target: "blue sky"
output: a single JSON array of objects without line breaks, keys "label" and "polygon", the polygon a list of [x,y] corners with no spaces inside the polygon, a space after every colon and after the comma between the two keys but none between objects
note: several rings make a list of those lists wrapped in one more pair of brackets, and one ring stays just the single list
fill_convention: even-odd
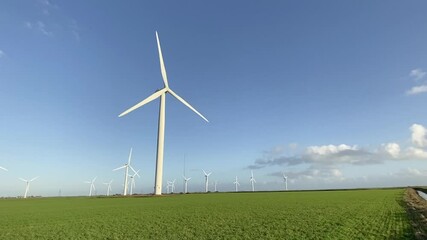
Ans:
[{"label": "blue sky", "polygon": [[308,189],[387,186],[424,184],[427,176],[427,107],[427,54],[426,1],[272,1],[268,2],[226,1],[205,2],[193,1],[160,1],[153,3],[136,1],[59,1],[49,0],[19,1],[5,0],[0,5],[0,109],[0,165],[10,171],[0,170],[0,196],[15,196],[24,194],[25,183],[17,179],[41,176],[31,185],[30,194],[50,196],[58,194],[59,190],[65,195],[86,195],[90,186],[84,182],[97,176],[96,186],[99,195],[107,190],[101,183],[114,179],[113,192],[121,192],[123,173],[110,171],[124,164],[133,146],[133,167],[141,170],[142,178],[137,180],[137,191],[147,193],[153,191],[159,101],[155,101],[122,118],[116,116],[162,87],[155,37],[155,31],[159,32],[170,87],[209,119],[208,124],[172,97],[167,96],[164,181],[177,179],[177,190],[182,189],[182,176],[185,159],[190,191],[203,191],[203,170],[212,171],[211,182],[216,180],[220,191],[233,190],[234,176],[239,176],[242,190],[250,190],[250,170],[254,171],[257,190],[275,190],[283,188],[281,172],[285,171],[289,177],[289,189]]}]

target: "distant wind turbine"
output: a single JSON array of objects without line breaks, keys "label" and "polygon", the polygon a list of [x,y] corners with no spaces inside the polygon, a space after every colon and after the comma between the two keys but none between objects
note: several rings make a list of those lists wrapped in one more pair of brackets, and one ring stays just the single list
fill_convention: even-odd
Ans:
[{"label": "distant wind turbine", "polygon": [[183,175],[184,183],[184,193],[185,193],[189,192],[187,191],[188,189],[188,182],[191,178],[192,177],[187,178],[184,176]]},{"label": "distant wind turbine", "polygon": [[106,196],[109,196],[111,191],[112,190],[111,185],[113,181],[112,179],[110,182],[104,183],[103,184],[107,185],[107,192]]},{"label": "distant wind turbine", "polygon": [[217,192],[217,185],[218,181],[214,181],[214,192]]},{"label": "distant wind turbine", "polygon": [[202,169],[203,172],[205,176],[205,190],[206,194],[208,191],[208,186],[209,178],[209,174],[210,176],[212,172],[208,173],[206,172]]},{"label": "distant wind turbine", "polygon": [[235,192],[238,192],[238,186],[240,186],[240,183],[238,182],[238,178],[236,175],[235,180],[236,181],[232,183],[235,184]]},{"label": "distant wind turbine", "polygon": [[121,117],[150,102],[160,97],[160,104],[158,124],[157,152],[156,166],[155,183],[155,195],[161,195],[162,191],[163,162],[164,152],[164,143],[165,121],[165,109],[166,93],[169,93],[197,114],[207,122],[209,121],[186,101],[169,88],[166,71],[163,59],[158,33],[156,31],[156,36],[160,63],[161,73],[163,79],[164,87],[151,95],[139,103],[130,108],[119,115]]},{"label": "distant wind turbine", "polygon": [[92,178],[92,181],[86,181],[84,182],[90,184],[90,187],[89,196],[92,196],[92,190],[96,191],[94,190],[96,190],[94,183],[97,177],[96,176],[93,180]]},{"label": "distant wind turbine", "polygon": [[252,192],[254,192],[254,183],[256,183],[256,181],[253,176],[253,171],[251,171],[251,176],[250,180],[252,188]]},{"label": "distant wind turbine", "polygon": [[136,170],[138,171],[134,172],[134,174],[129,176],[131,180],[130,185],[130,195],[134,194],[133,193],[133,189],[135,186],[135,177],[136,175],[139,179],[140,177],[141,176],[137,173],[141,170]]},{"label": "distant wind turbine", "polygon": [[285,174],[284,172],[283,174],[283,178],[285,185],[285,190],[288,190],[287,182],[287,178],[288,178]]},{"label": "distant wind turbine", "polygon": [[20,180],[26,182],[26,186],[24,196],[24,198],[26,198],[29,191],[30,185],[30,183],[38,178],[38,176],[30,180],[26,180],[22,178],[19,178]]},{"label": "distant wind turbine", "polygon": [[128,159],[128,162],[122,166],[112,170],[115,171],[116,171],[124,168],[125,170],[124,186],[123,195],[126,196],[128,191],[128,185],[129,171],[129,167],[134,173],[136,172],[130,164],[132,155],[132,149],[131,147]]}]

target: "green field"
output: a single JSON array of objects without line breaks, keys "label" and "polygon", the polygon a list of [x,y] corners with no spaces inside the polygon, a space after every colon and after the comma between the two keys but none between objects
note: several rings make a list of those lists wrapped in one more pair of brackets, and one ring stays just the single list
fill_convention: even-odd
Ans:
[{"label": "green field", "polygon": [[28,199],[0,199],[0,239],[413,239],[413,234],[402,203],[404,189],[386,190],[319,191],[297,192],[193,194],[156,197],[110,198],[50,198]]}]

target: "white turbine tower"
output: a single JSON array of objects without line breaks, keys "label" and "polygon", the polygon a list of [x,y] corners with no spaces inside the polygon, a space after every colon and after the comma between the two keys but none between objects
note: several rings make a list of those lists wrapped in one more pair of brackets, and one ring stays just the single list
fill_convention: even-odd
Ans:
[{"label": "white turbine tower", "polygon": [[217,185],[218,181],[214,181],[214,192],[217,192]]},{"label": "white turbine tower", "polygon": [[129,167],[134,173],[136,172],[130,164],[132,155],[132,149],[131,147],[129,155],[128,162],[122,166],[112,170],[114,171],[119,170],[124,168],[125,170],[124,186],[123,195],[126,196],[128,191],[128,185],[129,171]]},{"label": "white turbine tower", "polygon": [[140,177],[141,176],[137,173],[141,170],[136,170],[138,171],[134,172],[134,174],[129,176],[131,180],[130,185],[130,195],[134,194],[133,193],[133,189],[135,186],[135,177],[136,175],[139,179]]},{"label": "white turbine tower", "polygon": [[24,198],[26,198],[29,191],[30,185],[30,183],[38,178],[38,176],[30,180],[26,180],[22,178],[19,178],[20,180],[26,182],[26,186],[24,196]]},{"label": "white turbine tower", "polygon": [[107,185],[107,192],[106,196],[109,196],[111,191],[112,190],[111,185],[113,181],[112,179],[110,182],[104,183],[103,184]]},{"label": "white turbine tower", "polygon": [[285,185],[285,190],[288,190],[287,181],[287,175],[286,177],[285,173],[283,173],[283,178]]},{"label": "white turbine tower", "polygon": [[232,183],[235,184],[235,192],[238,192],[238,186],[240,186],[240,184],[239,184],[237,176],[235,178],[235,182]]},{"label": "white turbine tower", "polygon": [[165,119],[166,93],[169,93],[197,114],[206,121],[208,122],[208,120],[187,102],[173,91],[169,87],[164,63],[160,43],[157,31],[156,36],[160,63],[161,73],[163,79],[164,87],[151,95],[139,103],[135,105],[119,115],[121,117],[150,102],[160,97],[160,104],[158,124],[157,154],[156,165],[155,185],[154,188],[156,195],[161,195],[162,191],[162,180],[163,168],[164,146]]},{"label": "white turbine tower", "polygon": [[250,180],[252,188],[252,192],[254,192],[254,183],[256,183],[256,181],[253,176],[253,171],[251,171],[251,176]]},{"label": "white turbine tower", "polygon": [[203,172],[205,176],[205,191],[207,194],[208,190],[208,185],[209,179],[208,179],[212,172],[208,173],[207,173],[202,169]]},{"label": "white turbine tower", "polygon": [[187,178],[184,176],[183,175],[184,183],[184,193],[187,193],[188,191],[188,182],[191,178],[192,177]]},{"label": "white turbine tower", "polygon": [[90,184],[90,187],[89,196],[92,196],[92,190],[96,191],[94,190],[96,190],[94,183],[97,177],[96,177],[91,181],[86,181],[84,182]]}]

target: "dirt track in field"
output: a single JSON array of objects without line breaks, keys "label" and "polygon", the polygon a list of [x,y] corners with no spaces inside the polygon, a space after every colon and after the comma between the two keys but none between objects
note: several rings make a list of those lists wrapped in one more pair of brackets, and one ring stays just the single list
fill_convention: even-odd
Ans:
[{"label": "dirt track in field", "polygon": [[427,201],[418,195],[417,191],[422,189],[407,188],[405,192],[404,199],[409,217],[410,217],[411,223],[415,233],[416,239],[427,239]]}]

